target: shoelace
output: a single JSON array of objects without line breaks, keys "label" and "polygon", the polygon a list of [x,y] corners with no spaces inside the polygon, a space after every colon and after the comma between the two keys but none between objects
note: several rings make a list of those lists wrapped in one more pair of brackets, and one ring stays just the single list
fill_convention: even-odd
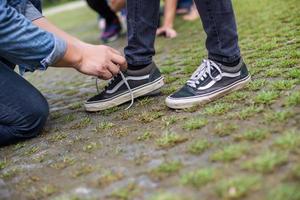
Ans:
[{"label": "shoelace", "polygon": [[[132,106],[134,103],[134,96],[131,88],[126,78],[123,73],[123,72],[120,71],[120,74],[122,78],[130,93],[131,97],[131,101],[130,105],[124,110],[127,110],[132,107]],[[98,76],[96,79],[96,86],[98,94],[100,93],[100,91],[98,85]],[[110,85],[114,79],[113,77],[109,82],[108,85]]]},{"label": "shoelace", "polygon": [[[197,88],[197,85],[200,84],[200,80],[203,81],[208,76],[213,80],[218,81],[222,79],[222,72],[219,66],[214,62],[210,60],[203,60],[202,64],[200,65],[191,77],[187,82],[187,86],[188,85],[194,88]],[[213,77],[211,73],[215,68],[219,73],[220,75]]]}]

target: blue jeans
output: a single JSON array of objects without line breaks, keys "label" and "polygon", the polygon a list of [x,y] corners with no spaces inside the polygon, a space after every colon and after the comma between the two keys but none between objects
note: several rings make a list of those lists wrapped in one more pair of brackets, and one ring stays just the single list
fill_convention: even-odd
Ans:
[{"label": "blue jeans", "polygon": [[[240,50],[238,44],[238,36],[234,13],[231,0],[195,0],[195,3],[199,12],[204,29],[207,35],[206,46],[208,53],[208,58],[217,61],[230,63],[240,59]],[[135,66],[148,64],[152,62],[152,57],[155,53],[154,44],[156,31],[159,19],[159,4],[160,0],[127,0],[127,7],[128,13],[127,17],[128,33],[128,44],[124,49],[127,61],[131,65]]]},{"label": "blue jeans", "polygon": [[0,146],[1,146],[13,143],[23,139],[34,137],[40,133],[47,119],[49,111],[48,103],[38,90],[23,78],[15,72],[7,65],[0,61],[0,130]]}]

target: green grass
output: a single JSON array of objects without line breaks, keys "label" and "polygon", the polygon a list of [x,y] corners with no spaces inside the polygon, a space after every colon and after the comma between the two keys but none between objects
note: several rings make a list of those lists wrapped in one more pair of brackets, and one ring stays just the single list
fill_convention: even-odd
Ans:
[{"label": "green grass", "polygon": [[96,127],[95,131],[98,132],[105,131],[103,130],[108,130],[114,127],[116,125],[114,123],[110,122],[100,122]]},{"label": "green grass", "polygon": [[293,80],[280,80],[278,81],[274,81],[271,86],[272,86],[272,89],[281,91],[282,90],[288,90],[292,89],[295,85]]},{"label": "green grass", "polygon": [[289,110],[283,110],[281,111],[274,111],[276,112],[271,111],[264,113],[264,119],[266,123],[277,122],[277,123],[281,122],[285,122],[290,118],[294,116],[295,114]]},{"label": "green grass", "polygon": [[198,140],[193,142],[187,147],[187,151],[192,154],[197,155],[201,154],[202,153],[210,147],[212,146],[212,143],[205,139],[203,140]]},{"label": "green grass", "polygon": [[97,185],[100,187],[106,187],[114,182],[121,180],[124,176],[124,174],[120,172],[114,172],[110,170],[106,171],[105,171],[97,181]]},{"label": "green grass", "polygon": [[204,113],[210,115],[222,115],[229,111],[233,106],[232,104],[226,103],[217,103],[215,104],[206,106],[204,109]]},{"label": "green grass", "polygon": [[283,150],[294,150],[299,149],[300,151],[300,136],[299,131],[294,130],[291,130],[287,131],[282,135],[276,138],[276,139],[273,144],[274,146]]},{"label": "green grass", "polygon": [[222,137],[230,135],[234,133],[234,132],[237,128],[237,126],[235,124],[231,123],[224,123],[220,122],[222,123],[217,123],[216,127],[214,129],[214,133],[219,136]]},{"label": "green grass", "polygon": [[199,129],[207,125],[208,124],[208,120],[203,118],[204,117],[194,117],[196,118],[192,118],[186,121],[183,126],[183,129],[189,131]]},{"label": "green grass", "polygon": [[274,102],[279,96],[279,93],[275,91],[262,91],[258,93],[254,100],[256,102],[254,103],[261,104],[270,104]]},{"label": "green grass", "polygon": [[242,120],[248,119],[249,118],[253,116],[258,113],[262,112],[263,110],[263,108],[258,106],[252,105],[241,109],[240,111],[234,113],[230,113],[230,118],[236,118]]},{"label": "green grass", "polygon": [[300,198],[300,192],[299,187],[300,189],[300,184],[298,183],[293,184],[289,183],[287,183],[279,185],[270,191],[268,195],[268,199],[266,200],[299,200]]},{"label": "green grass", "polygon": [[148,199],[146,200],[188,200],[188,198],[186,197],[181,196],[183,195],[176,194],[169,192],[159,192],[153,195],[150,195],[152,196]]},{"label": "green grass", "polygon": [[294,92],[292,92],[289,96],[285,98],[284,103],[287,106],[293,106],[300,105],[300,92],[298,91]]},{"label": "green grass", "polygon": [[256,91],[262,89],[266,84],[266,80],[264,79],[258,79],[256,80],[255,80],[249,83],[247,87],[248,89],[252,91]]},{"label": "green grass", "polygon": [[243,175],[239,176],[236,176],[232,178],[228,179],[226,178],[222,180],[217,184],[216,191],[219,197],[223,199],[229,200],[242,199],[252,192],[256,190],[260,187],[261,177],[257,176],[250,175],[246,176],[247,175]]},{"label": "green grass", "polygon": [[4,169],[7,165],[7,162],[5,158],[4,160],[0,161],[0,170]]},{"label": "green grass", "polygon": [[154,136],[149,132],[147,131],[145,132],[141,135],[137,137],[137,140],[140,141],[146,141],[152,138]]},{"label": "green grass", "polygon": [[164,114],[163,112],[157,111],[151,111],[149,112],[144,112],[138,116],[138,120],[144,123],[149,123],[157,119],[162,117]]},{"label": "green grass", "polygon": [[269,173],[273,172],[276,168],[284,164],[288,161],[288,155],[285,153],[278,152],[274,151],[267,151],[265,152],[264,152],[252,160],[246,162],[243,166],[245,168],[250,170],[254,170],[258,172],[265,173]]},{"label": "green grass", "polygon": [[248,146],[245,144],[230,144],[228,145],[223,147],[222,149],[218,150],[212,154],[210,158],[213,161],[215,161],[230,162],[240,158],[241,157],[249,150]]},{"label": "green grass", "polygon": [[262,141],[268,137],[270,135],[266,129],[257,129],[253,130],[248,130],[244,132],[241,134],[236,135],[234,138],[234,139],[238,141],[242,140],[255,141]]},{"label": "green grass", "polygon": [[157,145],[162,148],[168,148],[173,147],[180,143],[182,143],[188,140],[188,138],[184,136],[180,135],[179,134],[167,131],[160,137],[156,140]]},{"label": "green grass", "polygon": [[289,70],[287,76],[289,78],[299,79],[298,80],[299,83],[300,75],[300,69],[296,68],[292,68],[294,69]]},{"label": "green grass", "polygon": [[80,129],[85,128],[91,124],[92,124],[92,121],[90,117],[86,116],[85,117],[80,120],[80,121],[76,123],[72,126],[71,125],[71,129]]},{"label": "green grass", "polygon": [[162,179],[171,175],[179,171],[183,166],[181,162],[179,161],[167,161],[161,164],[157,167],[151,170],[150,174],[156,178],[161,179]]},{"label": "green grass", "polygon": [[133,183],[129,183],[129,184],[121,188],[114,190],[110,196],[110,197],[121,200],[128,200],[133,199],[134,196],[139,193],[139,190],[137,185]]},{"label": "green grass", "polygon": [[175,66],[164,66],[166,67],[161,67],[160,70],[162,74],[169,74],[178,70],[179,69]]},{"label": "green grass", "polygon": [[204,168],[198,170],[192,171],[185,173],[181,176],[181,183],[185,185],[189,185],[194,187],[199,188],[207,184],[208,183],[213,181],[216,177],[216,170],[212,168]]}]

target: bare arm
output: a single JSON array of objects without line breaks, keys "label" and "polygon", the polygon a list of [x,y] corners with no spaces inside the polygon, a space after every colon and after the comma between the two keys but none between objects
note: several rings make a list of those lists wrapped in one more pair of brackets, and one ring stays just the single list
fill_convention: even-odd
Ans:
[{"label": "bare arm", "polygon": [[164,21],[163,26],[171,28],[173,28],[173,24],[175,19],[177,3],[177,0],[165,0],[164,17]]}]

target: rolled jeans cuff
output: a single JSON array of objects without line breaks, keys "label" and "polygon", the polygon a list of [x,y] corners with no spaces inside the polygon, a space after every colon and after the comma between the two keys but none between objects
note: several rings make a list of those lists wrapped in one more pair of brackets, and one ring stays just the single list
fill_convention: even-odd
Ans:
[{"label": "rolled jeans cuff", "polygon": [[228,57],[226,57],[218,55],[210,54],[209,52],[208,57],[208,58],[215,61],[228,63],[232,63],[236,61],[241,58],[240,51],[238,54]]},{"label": "rolled jeans cuff", "polygon": [[151,63],[152,63],[152,59],[142,60],[135,60],[129,57],[130,56],[125,56],[126,58],[127,63],[130,65],[134,66],[147,65]]}]

